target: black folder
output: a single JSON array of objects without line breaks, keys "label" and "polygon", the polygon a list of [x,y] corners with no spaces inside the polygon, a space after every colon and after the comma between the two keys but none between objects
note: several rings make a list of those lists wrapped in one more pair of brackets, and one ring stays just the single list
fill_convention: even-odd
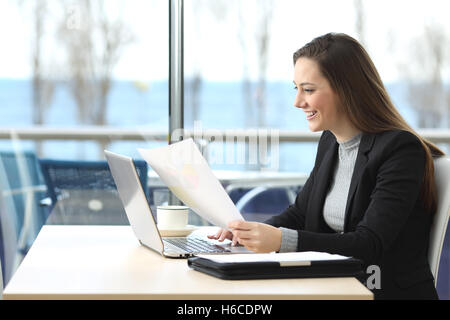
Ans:
[{"label": "black folder", "polygon": [[237,262],[218,262],[214,260],[214,256],[209,257],[203,256],[201,257],[190,257],[187,262],[189,267],[193,269],[221,279],[230,280],[265,279],[298,278],[346,277],[355,277],[359,279],[363,277],[363,261],[350,257],[341,259],[310,261],[292,261],[288,263],[275,261]]}]

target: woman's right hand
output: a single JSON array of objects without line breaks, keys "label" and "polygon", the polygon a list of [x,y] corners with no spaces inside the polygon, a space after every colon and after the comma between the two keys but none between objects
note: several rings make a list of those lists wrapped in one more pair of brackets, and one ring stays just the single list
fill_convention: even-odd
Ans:
[{"label": "woman's right hand", "polygon": [[231,240],[233,239],[233,235],[231,231],[224,229],[219,229],[217,233],[214,235],[208,235],[207,237],[210,239],[217,240],[221,242],[222,242],[226,239]]}]

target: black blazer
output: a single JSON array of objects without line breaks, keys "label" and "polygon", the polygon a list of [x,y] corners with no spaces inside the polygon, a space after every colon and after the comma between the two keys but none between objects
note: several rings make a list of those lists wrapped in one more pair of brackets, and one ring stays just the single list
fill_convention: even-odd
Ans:
[{"label": "black blazer", "polygon": [[323,207],[333,174],[338,152],[338,144],[333,134],[325,130],[320,139],[314,167],[307,181],[299,193],[294,204],[279,215],[269,219],[266,223],[278,227],[283,227],[298,230],[298,251],[319,251],[356,257],[364,261],[365,267],[376,264],[381,270],[381,289],[373,289],[375,299],[436,299],[437,295],[427,258],[427,254],[432,216],[424,210],[419,196],[424,172],[425,152],[419,140],[412,133],[396,130],[375,134],[363,134],[361,140],[349,191],[346,207],[343,233],[337,233],[328,226],[323,217]]}]

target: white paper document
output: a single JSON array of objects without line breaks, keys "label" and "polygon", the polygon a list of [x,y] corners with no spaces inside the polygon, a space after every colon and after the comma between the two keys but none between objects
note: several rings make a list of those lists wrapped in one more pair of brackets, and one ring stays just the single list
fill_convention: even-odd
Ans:
[{"label": "white paper document", "polygon": [[235,254],[213,255],[195,255],[218,263],[238,263],[261,262],[279,262],[281,266],[285,266],[294,265],[299,266],[303,265],[307,266],[311,264],[311,262],[317,261],[340,260],[350,258],[345,256],[335,254],[331,254],[322,252],[310,251],[306,252],[272,253],[260,254]]},{"label": "white paper document", "polygon": [[192,139],[188,139],[164,147],[149,149],[137,149],[145,160],[153,169],[167,186],[176,196],[180,200],[207,221],[222,228],[227,228],[227,224],[231,221],[236,220],[244,220],[242,216],[212,171]]}]

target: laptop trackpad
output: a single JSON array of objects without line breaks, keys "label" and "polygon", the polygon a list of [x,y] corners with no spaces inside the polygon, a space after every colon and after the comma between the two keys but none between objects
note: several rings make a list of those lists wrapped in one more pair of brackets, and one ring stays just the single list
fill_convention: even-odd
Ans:
[{"label": "laptop trackpad", "polygon": [[233,253],[251,253],[253,252],[247,249],[243,246],[238,244],[239,245],[233,246],[232,247],[231,242],[225,244],[221,243],[220,244],[216,243],[215,244],[220,246]]}]

